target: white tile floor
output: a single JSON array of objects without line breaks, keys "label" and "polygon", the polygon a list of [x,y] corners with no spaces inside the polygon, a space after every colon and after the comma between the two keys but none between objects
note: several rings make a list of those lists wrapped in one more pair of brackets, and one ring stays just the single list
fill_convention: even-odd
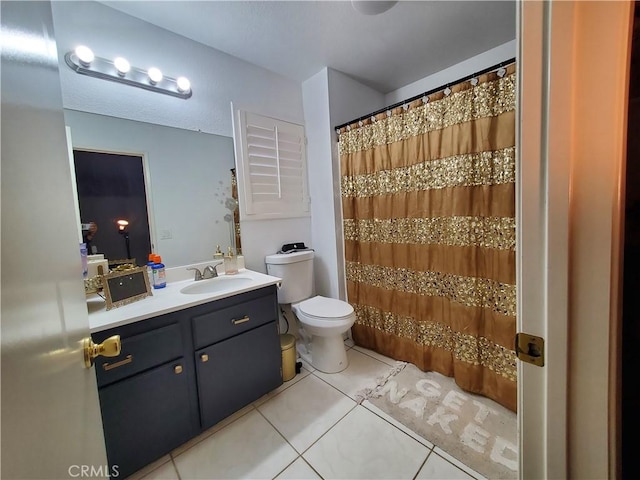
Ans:
[{"label": "white tile floor", "polygon": [[354,399],[357,392],[363,388],[374,386],[373,379],[388,372],[395,361],[371,351],[356,347],[347,341],[349,368],[337,374],[324,374],[305,364],[301,373],[272,392],[130,477],[135,480],[168,479],[180,480],[203,479],[468,479],[483,477],[403,426],[367,401],[358,406]]}]

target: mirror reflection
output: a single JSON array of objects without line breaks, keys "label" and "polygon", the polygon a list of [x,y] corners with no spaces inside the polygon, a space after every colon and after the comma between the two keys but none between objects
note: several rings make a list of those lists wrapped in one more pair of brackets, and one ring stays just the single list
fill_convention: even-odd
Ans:
[{"label": "mirror reflection", "polygon": [[152,250],[150,237],[147,199],[142,157],[81,150],[74,150],[73,154],[83,240],[87,245],[88,254],[104,254],[109,261],[110,266],[126,263],[142,266],[146,264],[148,255]]},{"label": "mirror reflection", "polygon": [[[228,137],[65,109],[65,121],[70,128],[71,142],[75,151],[96,152],[101,160],[91,175],[100,177],[99,183],[85,184],[85,177],[77,178],[81,223],[97,222],[98,228],[95,238],[95,247],[109,259],[126,257],[126,245],[124,235],[117,230],[116,221],[121,219],[129,221],[129,236],[131,255],[138,265],[144,265],[148,256],[147,249],[160,254],[167,268],[210,260],[218,244],[225,250],[232,245],[235,237],[234,217],[238,205],[234,198],[232,172],[234,165],[233,139]],[[138,172],[138,200],[142,194],[147,204],[149,243],[145,244],[143,229],[144,207],[138,207],[135,213],[126,213],[122,206],[133,200],[118,200],[112,196],[113,191],[131,187],[133,172],[122,173],[127,180],[117,176],[115,167],[105,160],[123,156],[128,159],[133,156],[141,159],[142,173]],[[82,196],[91,200],[82,203]],[[106,211],[98,217],[96,211]]]}]

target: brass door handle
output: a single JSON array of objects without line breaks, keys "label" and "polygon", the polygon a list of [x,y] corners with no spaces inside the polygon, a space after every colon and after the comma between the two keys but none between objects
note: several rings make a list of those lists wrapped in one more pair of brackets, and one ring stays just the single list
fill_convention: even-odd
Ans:
[{"label": "brass door handle", "polygon": [[181,374],[183,371],[183,367],[180,365],[176,365],[174,368],[174,373],[177,374]]},{"label": "brass door handle", "polygon": [[101,355],[107,357],[114,357],[120,355],[121,349],[121,341],[119,335],[115,335],[106,339],[101,344],[96,344],[89,338],[85,338],[83,341],[83,354],[85,367],[89,368],[93,365],[95,358]]},{"label": "brass door handle", "polygon": [[208,361],[209,359],[208,355],[206,354],[202,354],[201,356],[201,360],[203,363]]}]

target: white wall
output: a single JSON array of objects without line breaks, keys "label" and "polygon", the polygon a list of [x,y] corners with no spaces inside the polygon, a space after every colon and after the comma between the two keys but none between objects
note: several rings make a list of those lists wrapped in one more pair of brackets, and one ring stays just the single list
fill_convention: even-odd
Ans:
[{"label": "white wall", "polygon": [[440,87],[481,70],[516,56],[517,44],[516,39],[510,41],[443,70],[386,94],[385,99],[386,105],[391,105],[433,89]]},{"label": "white wall", "polygon": [[334,215],[332,224],[327,221],[325,230],[331,227],[335,233],[334,241],[336,246],[336,270],[339,298],[346,299],[346,285],[344,255],[344,241],[342,233],[342,212],[340,178],[340,158],[338,148],[338,137],[335,131],[336,126],[386,106],[384,95],[380,92],[364,85],[339,71],[332,69],[328,69],[328,78],[330,119],[331,153],[331,180],[333,185],[332,202]]},{"label": "white wall", "polygon": [[338,291],[336,283],[337,277],[335,269],[336,261],[335,229],[333,225],[334,214],[332,189],[331,166],[327,160],[331,158],[331,140],[329,124],[328,74],[326,67],[314,76],[303,82],[302,87],[305,118],[305,126],[307,141],[307,156],[309,183],[311,218],[311,245],[315,251],[314,266],[315,286],[317,294],[337,298]]},{"label": "white wall", "polygon": [[[231,102],[248,110],[300,124],[304,123],[301,85],[284,77],[125,14],[95,2],[53,2],[52,6],[60,63],[60,72],[64,108],[232,137]],[[143,68],[155,65],[169,76],[186,75],[192,82],[193,96],[186,100],[77,74],[64,63],[64,54],[80,44],[88,45],[97,56],[108,58],[118,55],[125,56],[133,66]],[[247,267],[265,272],[264,255],[278,251],[282,244],[291,241],[310,241],[310,220],[306,218],[242,223],[243,250]],[[166,198],[161,193],[154,196],[154,206],[174,202],[175,196]],[[167,211],[167,224],[175,224],[178,213]],[[165,185],[163,191],[173,191],[177,196],[182,191]],[[202,243],[208,248],[212,240],[202,237]]]},{"label": "white wall", "polygon": [[344,271],[344,258],[340,188],[340,167],[337,146],[337,137],[333,128],[337,124],[384,106],[384,95],[368,87],[333,69],[325,68],[302,84],[306,131],[308,143],[307,149],[310,186],[312,223],[311,227],[312,245],[316,253],[315,266],[316,293],[334,298],[346,299]]},{"label": "white wall", "polygon": [[[82,112],[65,110],[65,122],[71,129],[71,135],[74,148],[87,148],[115,153],[141,154],[145,157],[150,181],[148,196],[151,202],[152,242],[155,246],[155,252],[162,256],[164,264],[170,267],[211,260],[217,244],[225,248],[230,244],[229,224],[223,220],[228,212],[224,205],[226,198],[231,197],[231,179],[230,170],[235,165],[232,139],[228,137],[203,133]],[[165,239],[167,231],[171,233],[171,239]]]},{"label": "white wall", "polygon": [[[60,60],[60,69],[64,108],[78,110],[228,136],[232,136],[232,123],[229,106],[231,100],[269,112],[274,116],[294,117],[300,123],[303,117],[300,85],[292,80],[140,20],[96,2],[52,2],[54,25]],[[193,97],[185,100],[116,83],[77,74],[64,63],[63,55],[80,44],[88,45],[98,57],[112,58],[119,55],[128,59],[133,66],[145,68],[155,65],[170,77],[186,76],[192,81]]]}]

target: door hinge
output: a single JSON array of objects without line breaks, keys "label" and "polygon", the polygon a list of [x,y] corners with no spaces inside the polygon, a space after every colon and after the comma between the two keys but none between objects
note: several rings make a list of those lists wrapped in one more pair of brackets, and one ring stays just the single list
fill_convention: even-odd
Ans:
[{"label": "door hinge", "polygon": [[540,367],[544,366],[544,338],[521,332],[516,334],[515,339],[515,349],[517,358],[522,361],[533,364]]}]

